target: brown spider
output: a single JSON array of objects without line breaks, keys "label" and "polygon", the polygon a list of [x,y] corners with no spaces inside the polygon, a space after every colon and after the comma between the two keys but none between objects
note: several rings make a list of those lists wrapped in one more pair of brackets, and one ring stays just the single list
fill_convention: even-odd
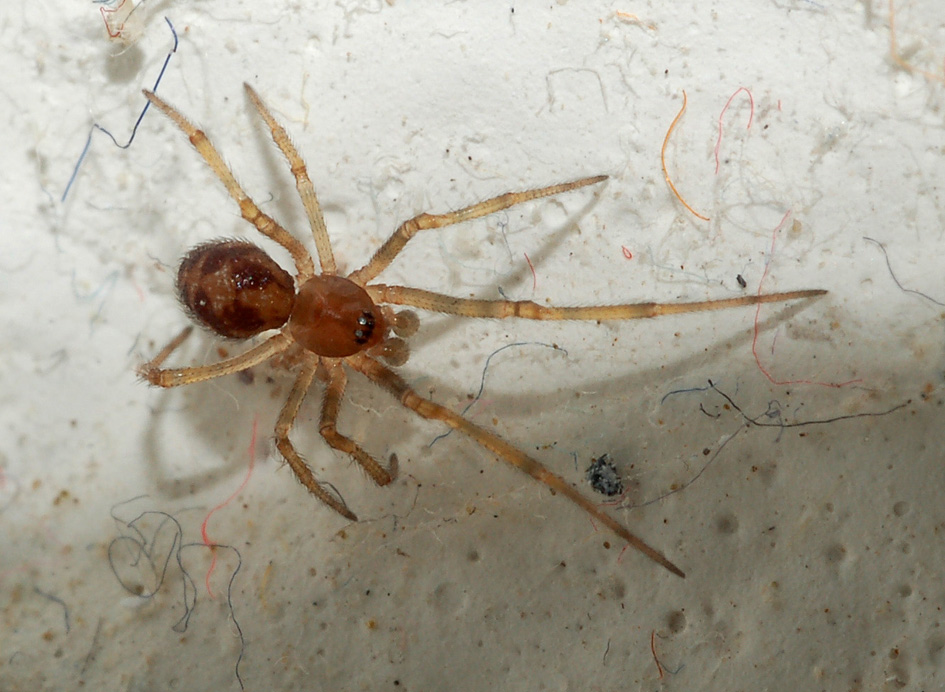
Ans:
[{"label": "brown spider", "polygon": [[313,234],[322,273],[316,274],[313,259],[302,243],[264,212],[246,194],[205,134],[150,90],[144,92],[148,100],[177,124],[238,204],[243,218],[290,253],[297,269],[294,279],[261,249],[247,241],[214,240],[192,249],[181,262],[176,283],[180,299],[193,319],[223,337],[245,340],[272,329],[278,331],[242,354],[208,365],[180,368],[160,367],[193,330],[188,326],[138,372],[150,383],[165,388],[195,383],[242,371],[289,351],[300,371],[275,426],[276,446],[301,483],[312,494],[347,519],[357,520],[345,503],[318,481],[288,438],[302,402],[317,375],[326,382],[320,418],[320,433],[330,446],[353,457],[379,486],[389,484],[396,469],[386,470],[357,443],[337,431],[336,423],[347,380],[345,366],[362,374],[423,418],[442,422],[571,501],[642,553],[680,577],[685,574],[663,555],[628,530],[557,475],[498,436],[418,394],[395,372],[377,360],[378,356],[394,366],[405,363],[409,352],[403,339],[417,331],[419,320],[411,311],[396,312],[383,304],[404,305],[430,311],[477,318],[520,318],[536,320],[624,320],[806,298],[826,293],[821,290],[805,290],[698,302],[665,304],[649,303],[565,308],[542,306],[530,301],[461,299],[415,288],[369,283],[387,267],[416,233],[481,217],[521,203],[602,182],[607,176],[596,176],[534,190],[508,193],[459,210],[437,215],[423,213],[401,224],[363,267],[340,277],[319,204],[304,162],[284,130],[251,87],[244,84],[248,96],[268,126],[273,140],[287,158]]}]

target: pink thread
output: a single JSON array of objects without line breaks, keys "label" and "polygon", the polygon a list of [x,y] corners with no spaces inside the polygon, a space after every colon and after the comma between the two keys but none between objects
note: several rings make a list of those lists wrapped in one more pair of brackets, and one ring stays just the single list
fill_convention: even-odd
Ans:
[{"label": "pink thread", "polygon": [[723,130],[722,120],[725,113],[736,96],[743,91],[747,94],[750,104],[750,113],[746,129],[750,129],[752,123],[754,111],[754,103],[753,96],[750,90],[744,87],[739,87],[730,97],[720,113],[718,121],[719,129],[718,137],[714,152],[716,168],[714,173],[718,174],[720,165],[719,158],[719,152],[722,138]]},{"label": "pink thread", "polygon": [[[756,311],[754,319],[752,345],[751,349],[758,368],[771,383],[781,386],[795,384],[802,384],[815,385],[833,388],[838,388],[862,381],[860,378],[839,383],[834,383],[806,380],[776,380],[769,372],[762,363],[758,351],[759,322],[762,304],[758,303],[756,307]],[[765,268],[757,289],[757,294],[762,295],[762,287],[769,271],[771,262],[774,256],[777,234],[791,216],[792,212],[788,210],[774,229],[772,233],[772,240],[769,254],[765,262]],[[774,346],[773,343],[771,349],[773,356]]]},{"label": "pink thread", "polygon": [[224,501],[212,509],[206,516],[201,526],[201,536],[205,545],[212,549],[212,560],[205,578],[205,585],[210,598],[215,598],[210,585],[210,579],[216,565],[216,557],[215,544],[209,537],[207,529],[208,523],[211,517],[215,512],[229,504],[236,496],[242,492],[248,483],[253,472],[255,460],[255,451],[257,436],[258,415],[253,419],[251,439],[249,447],[249,463],[247,473],[239,487]]}]

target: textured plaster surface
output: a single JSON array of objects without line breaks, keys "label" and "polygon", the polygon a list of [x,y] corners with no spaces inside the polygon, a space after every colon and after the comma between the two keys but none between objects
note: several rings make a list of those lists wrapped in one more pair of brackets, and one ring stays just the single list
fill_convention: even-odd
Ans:
[{"label": "textured plaster surface", "polygon": [[[115,3],[20,3],[0,14],[0,152],[0,527],[0,690],[10,690],[302,689],[359,690],[940,690],[944,661],[942,349],[945,11],[937,0],[918,0],[896,8],[896,53],[892,53],[890,7],[878,2],[488,3],[225,1],[150,2],[122,22]],[[216,237],[254,234],[183,135],[152,109],[125,150],[97,129],[66,198],[62,198],[94,122],[125,143],[174,41],[165,16],[180,37],[158,91],[208,132],[251,196],[308,242],[306,224],[288,171],[243,94],[241,82],[253,83],[306,156],[342,268],[358,267],[399,222],[423,210],[446,211],[501,193],[606,172],[608,183],[416,238],[383,279],[450,293],[571,305],[653,300],[697,300],[795,288],[829,289],[817,301],[622,324],[459,321],[426,314],[402,373],[419,392],[459,412],[482,392],[466,415],[504,436],[590,494],[583,470],[604,452],[613,459],[627,491],[611,512],[688,572],[682,581],[623,546],[578,510],[458,435],[418,419],[354,376],[339,426],[380,458],[398,454],[402,475],[382,490],[317,437],[318,391],[304,405],[293,439],[319,475],[336,486],[363,521],[350,525],[308,497],[270,446],[270,432],[292,378],[277,367],[169,392],[148,389],[133,372],[186,323],[172,289],[176,262],[188,246]],[[200,334],[182,350],[179,363],[208,362],[241,347]],[[661,168],[659,150],[686,91],[689,103],[666,148],[666,168],[699,220],[671,194]]]}]

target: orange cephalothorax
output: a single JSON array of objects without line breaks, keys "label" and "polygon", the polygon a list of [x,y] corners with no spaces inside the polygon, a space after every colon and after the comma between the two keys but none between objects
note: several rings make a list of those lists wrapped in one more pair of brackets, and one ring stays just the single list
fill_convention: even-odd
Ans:
[{"label": "orange cephalothorax", "polygon": [[320,356],[340,358],[349,356],[377,345],[384,339],[387,329],[382,313],[362,287],[346,278],[333,275],[319,275],[308,280],[299,290],[289,322],[290,334],[300,345]]},{"label": "orange cephalothorax", "polygon": [[178,273],[177,286],[180,299],[195,320],[222,336],[237,339],[249,338],[269,329],[282,327],[289,319],[295,300],[294,279],[260,248],[248,242],[233,240],[217,240],[194,248],[182,260]]}]

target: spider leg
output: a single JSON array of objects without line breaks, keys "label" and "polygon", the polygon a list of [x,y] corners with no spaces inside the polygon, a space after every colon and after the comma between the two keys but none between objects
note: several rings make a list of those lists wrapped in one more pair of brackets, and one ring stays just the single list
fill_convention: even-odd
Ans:
[{"label": "spider leg", "polygon": [[194,325],[190,325],[181,330],[181,332],[169,341],[161,350],[146,366],[159,368],[163,363],[176,349],[180,347],[183,343],[190,335],[194,329]]},{"label": "spider leg", "polygon": [[256,227],[258,231],[284,247],[292,256],[300,275],[309,278],[314,274],[314,263],[302,243],[292,236],[273,219],[261,211],[254,202],[243,190],[217,150],[212,145],[204,132],[198,129],[179,112],[150,90],[143,90],[144,94],[151,103],[171,119],[189,138],[193,146],[204,159],[223,184],[230,195],[239,205],[242,216]]},{"label": "spider leg", "polygon": [[325,222],[314,187],[308,175],[306,165],[285,130],[277,121],[254,89],[245,82],[244,87],[250,99],[268,126],[274,141],[287,159],[296,182],[296,186],[308,218],[318,254],[322,272],[333,275],[337,269]]},{"label": "spider leg", "polygon": [[294,424],[302,402],[310,388],[318,368],[318,357],[312,357],[303,365],[277,421],[275,428],[276,446],[298,479],[309,492],[339,514],[352,521],[357,521],[356,515],[348,509],[344,502],[315,479],[311,469],[295,449],[288,436]]},{"label": "spider leg", "polygon": [[498,457],[575,503],[594,519],[602,523],[627,543],[674,574],[685,578],[684,573],[664,555],[643,541],[568,484],[564,479],[546,469],[541,463],[525,454],[506,441],[449,410],[416,394],[402,378],[391,370],[362,353],[346,358],[348,363],[376,384],[390,393],[404,405],[426,419],[443,422],[450,427],[461,432]]},{"label": "spider leg", "polygon": [[347,381],[347,376],[339,360],[331,359],[323,359],[328,371],[328,383],[324,394],[320,422],[320,433],[329,445],[335,449],[348,454],[361,465],[375,483],[381,487],[391,483],[392,474],[380,466],[378,462],[351,439],[338,433],[336,424]]},{"label": "spider leg", "polygon": [[239,372],[259,364],[288,349],[295,342],[285,333],[278,333],[260,344],[239,355],[209,365],[178,368],[170,368],[164,369],[159,366],[183,341],[189,334],[192,327],[188,327],[176,337],[153,359],[138,369],[138,374],[152,385],[168,388],[200,382]]},{"label": "spider leg", "polygon": [[507,193],[455,211],[437,215],[423,213],[401,224],[379,249],[365,266],[349,274],[347,278],[362,285],[370,281],[383,271],[396,257],[411,238],[420,231],[448,226],[494,213],[525,202],[562,193],[606,180],[608,176],[602,175],[538,189]]},{"label": "spider leg", "polygon": [[410,306],[424,310],[474,318],[504,318],[515,317],[534,320],[620,320],[650,318],[665,315],[715,310],[743,306],[815,297],[825,294],[826,290],[802,290],[768,294],[748,295],[731,298],[705,301],[672,303],[641,303],[599,306],[565,307],[543,306],[531,301],[485,300],[459,298],[415,288],[374,284],[365,287],[374,302]]}]

